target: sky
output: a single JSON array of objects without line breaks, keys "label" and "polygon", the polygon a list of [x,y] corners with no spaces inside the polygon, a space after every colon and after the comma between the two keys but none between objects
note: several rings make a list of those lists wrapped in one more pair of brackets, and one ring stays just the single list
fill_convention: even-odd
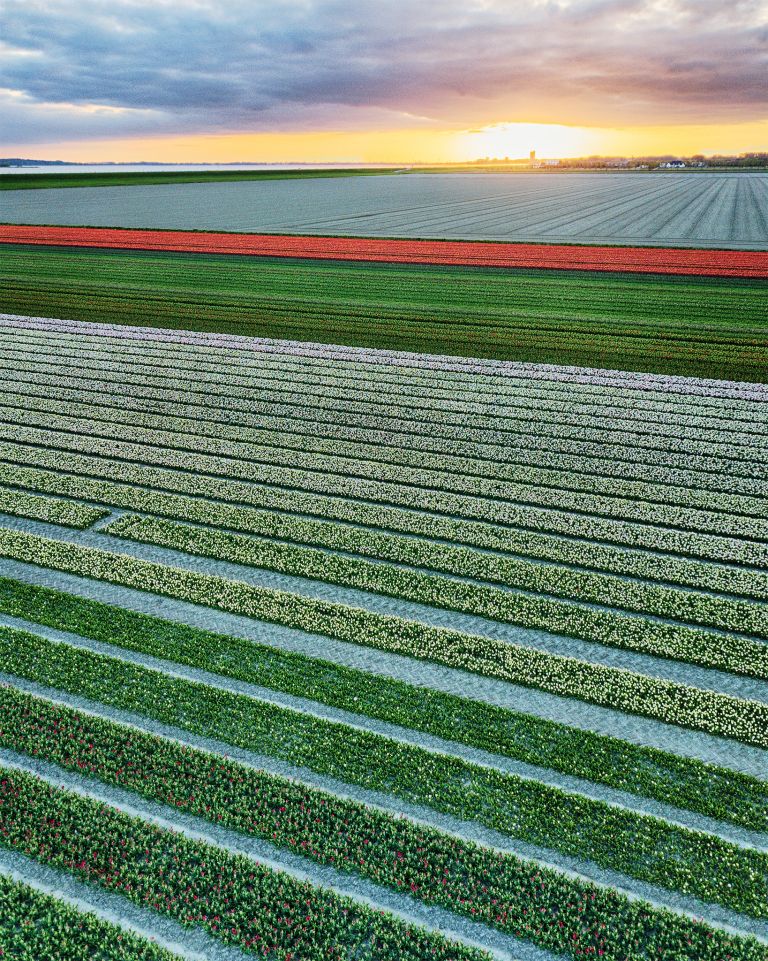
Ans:
[{"label": "sky", "polygon": [[768,0],[367,0],[2,0],[0,11],[0,155],[83,161],[446,162],[489,157],[551,156],[730,153],[768,149]]}]

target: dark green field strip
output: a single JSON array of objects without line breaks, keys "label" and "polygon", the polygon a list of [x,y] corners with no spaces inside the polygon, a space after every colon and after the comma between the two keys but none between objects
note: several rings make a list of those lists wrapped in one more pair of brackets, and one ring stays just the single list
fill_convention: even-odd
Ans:
[{"label": "dark green field strip", "polygon": [[[435,490],[427,471],[421,472],[422,487],[411,484],[413,473],[407,468],[390,467],[388,481],[379,479],[385,472],[383,464],[340,461],[336,466],[329,457],[283,454],[282,461],[294,460],[297,466],[283,466],[181,451],[125,441],[106,441],[99,438],[6,424],[0,444],[0,458],[45,465],[45,453],[57,452],[59,469],[70,470],[80,457],[117,460],[129,466],[140,465],[180,471],[201,485],[214,481],[233,492],[246,488],[242,501],[250,502],[256,484],[336,496],[494,523],[574,533],[582,526],[597,540],[602,523],[617,522],[663,530],[763,544],[768,538],[768,519],[670,505],[663,502],[639,501],[629,497],[593,494],[525,485],[498,485],[507,498]],[[479,481],[467,478],[466,488],[480,487]],[[326,468],[337,467],[332,474]]]},{"label": "dark green field strip", "polygon": [[[76,793],[58,788],[26,773],[7,770],[0,789],[0,812],[6,832],[0,838],[5,847],[23,848],[38,861],[68,870],[75,876],[104,889],[120,891],[138,904],[144,903],[190,927],[201,927],[220,940],[266,957],[292,956],[307,961],[330,961],[352,957],[365,961],[479,960],[487,955],[396,919],[212,845],[180,835]],[[533,921],[513,905],[495,906],[499,917],[542,945],[567,951],[571,957],[584,957],[586,947],[601,950],[607,961],[644,961],[673,955],[681,961],[766,961],[767,947],[751,938],[741,938],[669,912],[655,911],[644,902],[631,902],[588,885],[573,885],[573,897],[563,908],[562,889],[546,875],[534,872],[526,884],[528,897],[537,902]],[[217,886],[211,886],[211,874],[217,877]]]},{"label": "dark green field strip", "polygon": [[139,905],[169,916],[189,928],[201,928],[223,943],[270,958],[293,956],[311,961],[355,957],[372,961],[419,961],[436,958],[445,961],[478,961],[489,956],[362,904],[264,866],[255,861],[129,815],[99,801],[49,784],[30,774],[5,767],[0,785],[0,845],[15,849],[44,864],[67,871],[77,879],[120,894]]},{"label": "dark green field strip", "polygon": [[[510,919],[500,920],[497,905],[513,905],[518,915],[537,907],[528,890],[532,867],[514,856],[490,850],[436,830],[336,796],[152,734],[9,689],[0,690],[0,742],[8,748],[128,790],[243,833],[264,839],[276,847],[301,852],[304,857],[359,875],[396,890],[409,890],[413,897],[511,931]],[[564,902],[588,886],[547,871],[542,876],[545,887],[559,886]],[[710,856],[721,860],[733,850],[716,845]],[[729,874],[732,885],[739,881],[724,862],[717,867]],[[564,946],[571,933],[562,934],[560,946]],[[595,886],[594,893],[604,899],[605,893]]]},{"label": "dark green field strip", "polygon": [[[762,597],[765,591],[763,569],[768,559],[768,548],[759,543],[609,520],[584,519],[579,515],[548,515],[553,532],[530,530],[356,500],[208,478],[179,470],[139,466],[116,460],[0,443],[0,483],[27,489],[200,522],[242,531],[260,533],[260,520],[250,518],[252,508],[264,508],[290,514],[302,514],[487,549],[506,554],[525,555],[600,569],[604,565],[610,570],[723,592]],[[643,554],[636,554],[638,549],[653,551],[657,566]],[[701,564],[702,560],[730,566],[714,568]],[[623,548],[635,550],[630,556]]]},{"label": "dark green field strip", "polygon": [[[106,350],[120,356],[165,362],[172,366],[195,367],[204,357],[213,370],[239,372],[245,369],[271,375],[288,369],[318,379],[329,378],[336,382],[366,386],[371,382],[417,395],[443,389],[452,396],[509,396],[526,400],[539,399],[553,403],[576,403],[589,407],[615,406],[633,410],[640,408],[669,413],[683,409],[704,419],[766,423],[768,412],[754,400],[686,392],[671,392],[663,387],[632,387],[632,374],[621,385],[612,383],[610,372],[606,381],[546,379],[518,367],[512,374],[508,368],[472,366],[471,370],[436,368],[424,365],[420,355],[414,355],[411,364],[402,364],[404,355],[398,353],[399,362],[376,362],[366,350],[338,348],[342,353],[337,356],[325,356],[319,344],[320,353],[293,353],[291,346],[262,348],[255,341],[248,347],[237,348],[224,341],[184,341],[184,333],[172,340],[159,333],[152,339],[137,340],[119,335],[119,326],[112,331],[103,325],[92,326],[68,321],[49,321],[59,326],[25,327],[23,318],[17,323],[7,319],[2,328],[7,343],[25,346],[31,344],[50,353],[64,346],[96,353]],[[141,328],[144,333],[152,335],[151,328]]]},{"label": "dark green field strip", "polygon": [[[387,528],[391,511],[349,503],[347,511],[335,511],[336,520],[323,520],[322,504],[315,504],[320,516],[297,516],[290,508],[308,509],[311,505],[281,499],[272,504],[284,510],[261,510],[67,474],[60,472],[0,464],[0,483],[97,501],[111,506],[285,540],[411,564],[526,589],[546,588],[553,593],[565,593],[573,587],[581,597],[616,606],[638,604],[663,616],[670,613],[669,605],[681,605],[690,613],[692,603],[707,611],[706,598],[699,602],[688,594],[682,597],[665,589],[678,585],[739,599],[768,600],[768,575],[763,571],[717,564],[541,534],[499,530],[479,523],[415,515],[409,527],[406,513],[394,528],[410,535],[402,537]],[[610,577],[611,573],[628,576],[632,581]]]},{"label": "dark green field strip", "polygon": [[[424,437],[422,422],[382,416],[357,415],[336,410],[278,403],[219,404],[190,396],[183,400],[160,390],[116,384],[110,381],[69,378],[69,383],[58,375],[8,370],[3,378],[6,390],[97,404],[103,400],[106,406],[120,405],[130,410],[162,412],[187,416],[191,413],[208,422],[257,427],[274,423],[280,432],[314,430],[319,434],[332,430],[377,437],[400,446],[411,446],[413,438]],[[768,477],[768,465],[750,457],[748,448],[716,443],[687,442],[671,437],[624,431],[617,438],[607,437],[604,431],[550,424],[546,432],[529,432],[521,422],[518,428],[485,429],[432,422],[429,428],[433,449],[464,449],[466,445],[507,449],[498,459],[514,460],[520,448],[546,454],[584,452],[622,461],[679,466],[708,472],[733,474],[739,477]]]},{"label": "dark green field strip", "polygon": [[180,961],[180,955],[167,951],[150,940],[51,895],[40,892],[28,884],[17,881],[0,873],[0,957],[18,961]]},{"label": "dark green field strip", "polygon": [[344,641],[433,662],[622,711],[734,739],[756,747],[768,747],[768,705],[616,668],[543,652],[525,646],[360,609],[138,559],[131,556],[0,527],[0,556],[10,559],[178,599]]},{"label": "dark green field strip", "polygon": [[670,804],[755,830],[768,831],[768,785],[748,776],[655,749],[637,745],[474,700],[407,684],[401,681],[232,636],[221,635],[70,594],[9,579],[0,579],[0,610],[5,614],[147,655],[162,658],[422,732]]},{"label": "dark green field strip", "polygon": [[231,374],[212,365],[184,367],[177,361],[166,366],[150,362],[119,359],[114,351],[102,353],[82,350],[32,350],[0,343],[0,362],[21,369],[37,369],[42,372],[53,366],[69,373],[74,369],[83,373],[114,374],[115,383],[127,382],[153,386],[168,384],[197,394],[203,386],[207,392],[228,397],[267,398],[288,402],[299,395],[313,405],[327,406],[329,400],[339,401],[338,407],[344,411],[351,400],[358,403],[362,413],[380,413],[382,407],[394,410],[404,419],[430,419],[459,414],[493,418],[494,422],[515,424],[521,416],[541,424],[553,423],[645,432],[659,433],[699,440],[722,441],[724,433],[744,444],[766,444],[768,425],[756,419],[750,421],[689,414],[682,402],[661,413],[639,403],[625,407],[607,403],[591,405],[582,410],[574,397],[568,402],[498,393],[477,396],[466,392],[461,396],[450,390],[393,391],[391,384],[377,384],[371,377],[364,382],[330,377],[310,377],[289,367],[275,373],[245,373],[245,367]]},{"label": "dark green field strip", "polygon": [[[576,600],[565,601],[548,596],[505,591],[487,584],[469,583],[412,568],[400,568],[389,564],[333,554],[328,551],[180,525],[164,521],[127,516],[106,527],[106,531],[117,536],[213,558],[394,597],[525,627],[731,672],[768,679],[768,645],[744,635],[768,638],[768,608],[743,603],[729,606],[726,602],[709,598],[712,608],[724,607],[724,617],[730,616],[738,636],[589,606],[575,589]],[[676,615],[679,621],[691,620],[682,596]]]},{"label": "dark green field strip", "polygon": [[414,434],[396,446],[397,437],[329,425],[320,425],[309,421],[263,418],[261,428],[170,415],[162,404],[156,406],[157,414],[127,409],[117,396],[100,397],[91,404],[9,392],[0,383],[0,416],[7,421],[36,426],[50,417],[53,426],[61,418],[79,418],[92,433],[135,427],[172,432],[181,436],[180,447],[191,437],[197,444],[210,442],[231,453],[250,444],[298,449],[308,453],[341,454],[359,459],[437,470],[448,469],[457,474],[507,480],[522,472],[521,467],[532,467],[563,472],[572,487],[583,482],[580,475],[637,480],[700,491],[715,491],[725,494],[742,494],[763,499],[766,488],[763,481],[678,467],[626,462],[580,454],[537,453],[529,451],[468,443],[452,445]]},{"label": "dark green field strip", "polygon": [[273,412],[289,411],[299,418],[340,418],[357,424],[372,418],[386,428],[413,431],[429,425],[479,437],[494,433],[508,442],[517,434],[550,433],[555,436],[610,441],[615,433],[626,442],[636,436],[642,445],[656,448],[689,449],[695,453],[721,453],[725,456],[764,462],[768,456],[768,435],[670,425],[657,425],[648,418],[641,422],[622,423],[621,418],[547,414],[542,415],[531,409],[507,415],[500,406],[484,404],[482,412],[452,410],[423,403],[421,407],[401,406],[396,397],[383,392],[377,404],[360,400],[352,390],[337,392],[321,388],[314,391],[296,391],[290,381],[285,381],[288,389],[231,387],[200,378],[194,380],[160,375],[146,376],[140,372],[124,372],[118,381],[98,365],[60,363],[54,357],[44,363],[34,362],[21,353],[10,366],[15,376],[28,375],[31,381],[43,385],[51,382],[105,391],[139,391],[139,396],[169,400],[182,396],[192,405],[207,408],[229,407],[246,412]]},{"label": "dark green field strip", "polygon": [[[559,497],[567,499],[577,493],[655,503],[665,508],[683,507],[726,516],[726,524],[740,523],[739,532],[749,536],[752,520],[768,518],[768,485],[755,484],[755,494],[746,495],[671,484],[663,484],[647,479],[628,479],[603,475],[575,474],[567,469],[496,465],[485,470],[485,462],[474,461],[467,464],[455,458],[417,453],[387,458],[385,448],[360,448],[347,443],[326,444],[284,443],[283,436],[265,432],[267,444],[252,443],[233,431],[233,440],[207,437],[191,430],[176,432],[169,423],[159,428],[120,423],[120,418],[99,420],[69,416],[65,406],[57,405],[58,412],[37,413],[3,406],[0,393],[0,433],[9,440],[14,440],[16,429],[48,430],[51,435],[49,446],[75,444],[80,437],[137,443],[164,451],[204,455],[200,467],[205,472],[207,457],[228,458],[233,464],[232,476],[247,477],[250,470],[279,465],[311,471],[391,482],[438,492],[456,493],[520,503],[542,503],[541,490],[547,491],[554,506],[560,506]],[[730,526],[716,532],[733,533]],[[731,515],[743,515],[744,520],[733,520]]]},{"label": "dark green field strip", "polygon": [[293,179],[322,179],[358,176],[377,176],[393,174],[395,170],[388,168],[345,169],[252,170],[154,171],[150,169],[143,171],[56,172],[55,168],[49,173],[13,173],[0,176],[0,189],[8,190],[108,186],[140,186],[161,184],[288,180]]},{"label": "dark green field strip", "polygon": [[645,815],[444,754],[436,753],[368,731],[147,668],[15,630],[0,627],[0,664],[8,673],[143,714],[150,698],[154,700],[151,716],[170,724],[183,713],[185,729],[213,737],[327,776],[489,827],[515,838],[579,858],[671,890],[678,890],[757,918],[768,917],[764,893],[768,875],[768,853],[739,847],[713,835],[697,832]]},{"label": "dark green field strip", "polygon": [[768,357],[768,342],[763,323],[764,282],[584,275],[548,272],[496,272],[487,269],[300,262],[278,264],[256,258],[212,258],[207,256],[12,249],[3,250],[3,292],[0,307],[11,313],[223,332],[444,353],[666,372],[762,381]]}]

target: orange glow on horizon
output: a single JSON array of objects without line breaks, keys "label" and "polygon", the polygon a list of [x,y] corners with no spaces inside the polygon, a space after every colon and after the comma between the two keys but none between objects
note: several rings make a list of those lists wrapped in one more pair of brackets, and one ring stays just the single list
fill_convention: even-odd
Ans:
[{"label": "orange glow on horizon", "polygon": [[749,151],[768,150],[768,121],[725,125],[658,126],[625,128],[578,127],[554,124],[500,123],[473,130],[405,129],[362,131],[329,131],[179,136],[150,138],[75,142],[4,147],[5,155],[86,162],[139,161],[194,163],[259,162],[354,163],[446,163],[468,161],[486,157],[526,157],[531,149],[540,157],[576,157],[594,154],[626,156],[676,154],[737,154]]}]

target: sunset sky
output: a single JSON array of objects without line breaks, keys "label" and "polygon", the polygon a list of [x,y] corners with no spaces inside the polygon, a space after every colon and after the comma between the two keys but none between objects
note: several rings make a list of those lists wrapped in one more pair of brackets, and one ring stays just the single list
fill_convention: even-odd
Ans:
[{"label": "sunset sky", "polygon": [[768,0],[431,0],[245,0],[43,0],[3,0],[0,16],[0,118],[1,155],[78,160],[393,162],[432,162],[523,155],[535,148],[541,156],[664,153],[735,153],[768,148]]}]

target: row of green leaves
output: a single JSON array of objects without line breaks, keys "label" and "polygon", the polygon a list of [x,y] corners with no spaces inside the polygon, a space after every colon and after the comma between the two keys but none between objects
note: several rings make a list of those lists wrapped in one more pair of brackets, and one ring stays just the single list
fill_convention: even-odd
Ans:
[{"label": "row of green leaves", "polygon": [[664,821],[443,754],[438,754],[385,736],[208,685],[169,676],[150,669],[15,630],[0,627],[0,665],[8,673],[160,720],[325,775],[496,830],[540,847],[548,847],[674,891],[681,891],[756,917],[768,916],[764,893],[768,869],[768,855],[752,849],[742,849],[714,835],[684,829]]},{"label": "row of green leaves", "polygon": [[179,956],[170,953],[156,944],[115,924],[0,873],[0,958],[12,961],[123,961],[179,961]]},{"label": "row of green leaves", "polygon": [[551,654],[485,636],[473,635],[378,613],[155,563],[125,555],[0,527],[0,556],[148,591],[330,637],[430,661],[597,704],[736,739],[755,746],[768,747],[768,705],[615,668]]},{"label": "row of green leaves", "polygon": [[404,682],[237,637],[221,635],[48,588],[0,578],[0,612],[151,656],[159,657],[433,735],[675,805],[753,829],[768,831],[768,784],[748,776],[683,757],[444,692],[413,686]]},{"label": "row of green leaves", "polygon": [[5,747],[142,795],[187,813],[265,840],[275,846],[464,915],[545,947],[577,957],[603,951],[603,957],[633,959],[639,955],[633,943],[641,915],[646,939],[639,956],[674,957],[699,926],[689,919],[633,901],[613,891],[574,879],[504,852],[491,850],[421,824],[181,744],[6,688],[0,688],[0,741]]}]

